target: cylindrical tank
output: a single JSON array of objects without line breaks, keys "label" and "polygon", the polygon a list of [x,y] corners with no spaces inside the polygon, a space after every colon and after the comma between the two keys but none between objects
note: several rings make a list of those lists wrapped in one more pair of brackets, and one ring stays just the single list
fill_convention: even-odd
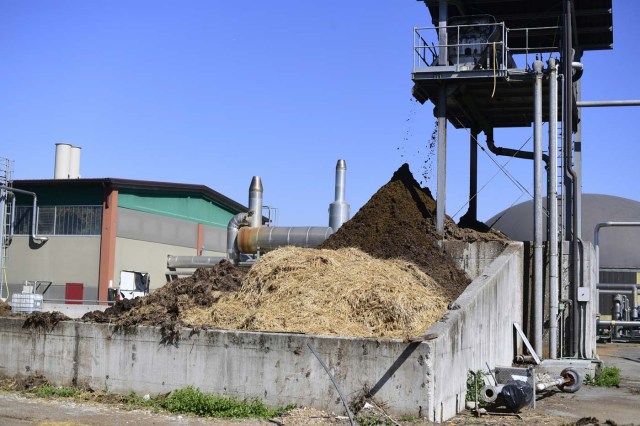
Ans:
[{"label": "cylindrical tank", "polygon": [[341,159],[337,163],[336,168],[335,191],[335,201],[329,205],[329,227],[333,229],[334,232],[340,228],[344,222],[348,221],[350,217],[350,205],[345,201],[346,169],[346,161]]},{"label": "cylindrical tank", "polygon": [[262,226],[257,228],[247,227],[239,228],[237,239],[238,248],[240,252],[250,254],[257,253],[258,249],[263,250],[270,250],[286,246],[293,246],[307,248],[316,247],[327,239],[334,231],[329,227],[268,227]]},{"label": "cylindrical tank", "polygon": [[254,176],[252,179],[249,190],[249,209],[247,218],[250,227],[260,227],[262,224],[262,215],[263,193],[263,187],[260,176]]},{"label": "cylindrical tank", "polygon": [[55,160],[54,179],[68,179],[70,167],[71,151],[72,145],[65,143],[56,143]]},{"label": "cylindrical tank", "polygon": [[81,147],[71,146],[70,152],[69,171],[69,179],[76,179],[80,178],[80,159]]}]

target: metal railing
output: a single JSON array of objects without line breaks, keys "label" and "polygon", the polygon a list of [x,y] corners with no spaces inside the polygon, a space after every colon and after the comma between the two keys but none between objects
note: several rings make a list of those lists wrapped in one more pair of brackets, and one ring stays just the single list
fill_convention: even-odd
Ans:
[{"label": "metal railing", "polygon": [[[470,24],[446,26],[448,42],[441,44],[438,38],[439,27],[414,27],[414,41],[413,45],[414,57],[414,69],[425,67],[438,66],[439,52],[446,47],[449,62],[454,66],[457,71],[470,69],[470,65],[488,68],[506,69],[507,57],[506,43],[507,33],[504,23],[479,23],[477,24]],[[486,35],[486,40],[480,40],[484,38],[476,35],[483,31]]]},{"label": "metal railing", "polygon": [[524,55],[526,67],[529,70],[529,64],[533,62],[534,58],[529,58],[533,54],[532,50],[535,48],[536,53],[543,53],[558,52],[559,47],[552,43],[552,45],[546,46],[537,45],[534,47],[530,46],[530,39],[534,38],[538,39],[542,36],[551,32],[559,34],[561,27],[557,26],[552,26],[548,27],[538,27],[516,28],[514,29],[506,28],[507,39],[517,37],[518,34],[523,33],[524,35],[524,47],[511,47],[507,45],[508,54],[513,56],[518,55]]},{"label": "metal railing", "polygon": [[[522,55],[524,59],[524,69],[530,69],[529,65],[534,59],[533,54],[557,52],[559,48],[556,44],[555,34],[559,34],[561,28],[557,26],[517,28],[508,28],[502,23],[478,23],[446,26],[448,42],[440,44],[438,37],[439,27],[414,27],[413,56],[413,70],[441,66],[438,64],[439,54],[443,47],[447,49],[448,57],[448,66],[454,66],[455,71],[463,71],[477,69],[498,70],[517,69],[512,57]],[[549,45],[532,44],[531,39],[541,40],[554,33],[554,37]],[[512,39],[522,40],[518,47],[509,46]]]}]

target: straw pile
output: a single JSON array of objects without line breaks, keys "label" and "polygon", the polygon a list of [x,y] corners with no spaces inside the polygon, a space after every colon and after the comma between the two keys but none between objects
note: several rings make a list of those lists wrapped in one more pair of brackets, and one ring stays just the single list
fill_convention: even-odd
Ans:
[{"label": "straw pile", "polygon": [[227,295],[209,307],[193,307],[180,314],[181,323],[195,327],[209,326],[232,329],[371,337],[400,338],[419,335],[444,314],[449,301],[443,288],[413,264],[403,260],[384,260],[376,259],[357,249],[322,250],[287,247],[266,254],[253,266],[245,278],[240,292]]}]

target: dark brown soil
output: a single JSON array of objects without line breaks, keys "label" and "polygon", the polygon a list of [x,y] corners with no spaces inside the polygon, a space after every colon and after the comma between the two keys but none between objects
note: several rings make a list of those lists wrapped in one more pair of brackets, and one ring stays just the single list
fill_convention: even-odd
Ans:
[{"label": "dark brown soil", "polygon": [[207,307],[214,303],[226,292],[231,292],[239,290],[243,278],[246,273],[244,269],[236,267],[228,261],[224,260],[212,268],[198,268],[192,276],[173,281],[158,289],[146,297],[129,300],[125,299],[117,302],[103,312],[96,311],[85,314],[81,320],[89,322],[108,322],[124,328],[140,325],[159,325],[163,327],[163,339],[167,343],[174,343],[179,333],[178,317],[180,312],[185,309],[197,306]]},{"label": "dark brown soil", "polygon": [[22,391],[39,388],[40,386],[45,385],[49,383],[45,376],[41,374],[34,374],[28,376],[6,377],[0,377],[0,388],[4,390],[18,391]]},{"label": "dark brown soil", "polygon": [[0,301],[0,317],[4,317],[11,316],[12,314],[11,306],[6,302],[2,301]]},{"label": "dark brown soil", "polygon": [[497,239],[505,237],[459,228],[448,216],[445,221],[445,236],[439,236],[435,229],[436,202],[428,188],[421,188],[414,178],[407,164],[403,164],[394,174],[390,181],[376,192],[351,220],[347,222],[318,248],[335,249],[346,247],[357,247],[375,257],[383,259],[399,258],[407,260],[415,264],[451,292],[451,297],[457,297],[468,284],[469,280],[448,255],[442,252],[436,243],[439,239],[450,239],[471,241]]},{"label": "dark brown soil", "polygon": [[59,312],[33,312],[27,316],[22,328],[25,329],[29,329],[47,332],[51,332],[60,321],[70,321],[71,319],[65,315]]}]

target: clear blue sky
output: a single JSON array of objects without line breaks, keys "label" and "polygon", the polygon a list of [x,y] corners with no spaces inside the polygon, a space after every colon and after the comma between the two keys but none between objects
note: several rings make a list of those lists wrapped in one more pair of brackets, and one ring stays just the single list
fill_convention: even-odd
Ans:
[{"label": "clear blue sky", "polygon": [[[348,161],[347,196],[354,214],[404,161],[409,163],[420,181],[427,145],[433,128],[432,105],[419,105],[411,99],[412,27],[431,25],[425,3],[410,0],[366,1],[333,0],[318,2],[288,1],[50,1],[4,0],[0,4],[0,156],[14,160],[14,179],[53,178],[54,143],[65,142],[82,147],[81,177],[111,177],[204,184],[246,205],[250,176],[261,175],[265,187],[264,202],[280,208],[280,225],[326,225],[328,204],[333,201],[334,167],[339,157]],[[635,124],[640,120],[640,108],[584,110],[584,190],[640,199],[640,138]],[[640,33],[635,17],[640,16],[640,1],[614,0],[614,51],[587,52],[584,58],[583,99],[640,99],[638,40]],[[449,126],[448,213],[453,214],[464,205],[468,191],[468,133]],[[479,195],[479,217],[484,220],[515,202],[521,192],[500,173]],[[497,144],[518,148],[532,133],[530,128],[496,133]],[[532,163],[514,158],[507,167],[532,193]],[[498,171],[495,165],[481,152],[479,186],[483,185]],[[427,183],[436,192],[434,179]]]}]

